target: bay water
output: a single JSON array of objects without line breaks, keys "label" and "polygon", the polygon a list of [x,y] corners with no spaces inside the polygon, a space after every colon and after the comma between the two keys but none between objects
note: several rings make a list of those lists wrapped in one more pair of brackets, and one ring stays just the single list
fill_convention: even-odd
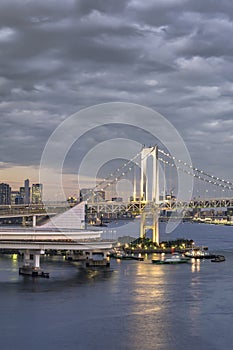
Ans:
[{"label": "bay water", "polygon": [[[233,342],[233,227],[200,224],[182,223],[170,234],[165,233],[166,223],[160,223],[160,240],[172,240],[178,238],[193,239],[197,245],[208,246],[211,252],[225,255],[226,262],[214,263],[209,260],[195,260],[188,264],[174,265],[155,265],[151,263],[151,256],[147,256],[144,261],[123,261],[111,259],[110,268],[84,270],[79,265],[66,261],[62,256],[42,257],[41,264],[45,271],[50,273],[50,279],[34,278],[18,275],[18,269],[22,264],[21,258],[14,255],[0,255],[0,339],[1,349],[8,350],[16,349],[85,350],[114,349],[121,350],[178,350],[182,349],[231,350]],[[137,220],[124,225],[118,223],[110,224],[105,234],[116,237],[126,235],[138,237],[138,224]]]}]

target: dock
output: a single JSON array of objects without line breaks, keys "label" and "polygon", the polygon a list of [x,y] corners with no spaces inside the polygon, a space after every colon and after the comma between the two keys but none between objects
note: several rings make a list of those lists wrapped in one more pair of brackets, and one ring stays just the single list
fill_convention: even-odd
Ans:
[{"label": "dock", "polygon": [[47,272],[42,271],[44,270],[34,268],[30,266],[24,266],[19,268],[19,274],[22,275],[30,276],[34,277],[38,277],[49,278],[49,273]]}]

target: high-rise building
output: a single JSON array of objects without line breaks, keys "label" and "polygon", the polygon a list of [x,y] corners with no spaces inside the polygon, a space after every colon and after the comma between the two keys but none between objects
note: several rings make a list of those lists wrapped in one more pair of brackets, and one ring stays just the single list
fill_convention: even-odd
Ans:
[{"label": "high-rise building", "polygon": [[23,192],[25,192],[24,199],[24,204],[30,204],[30,190],[29,183],[29,179],[26,179],[24,182],[24,187],[25,191]]},{"label": "high-rise building", "polygon": [[18,191],[11,191],[11,203],[13,206],[16,202],[16,197],[17,199],[20,195],[20,192]]},{"label": "high-rise building", "polygon": [[10,184],[2,183],[0,185],[0,204],[3,205],[10,205],[11,203],[11,187],[8,185]]},{"label": "high-rise building", "polygon": [[20,191],[11,191],[11,203],[12,205],[19,204],[24,204],[24,198],[22,196]]},{"label": "high-rise building", "polygon": [[32,203],[35,204],[41,204],[42,202],[42,194],[43,186],[44,185],[36,183],[38,184],[32,184]]},{"label": "high-rise building", "polygon": [[24,204],[25,192],[25,186],[24,188],[23,186],[19,188],[20,195],[22,199],[22,200]]}]

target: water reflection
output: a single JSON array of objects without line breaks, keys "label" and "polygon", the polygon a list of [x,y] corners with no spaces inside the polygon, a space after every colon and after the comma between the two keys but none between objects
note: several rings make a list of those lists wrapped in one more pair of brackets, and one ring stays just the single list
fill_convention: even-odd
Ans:
[{"label": "water reflection", "polygon": [[111,268],[102,268],[98,269],[93,268],[85,269],[78,265],[64,260],[63,256],[54,256],[52,257],[46,256],[41,259],[41,266],[45,271],[50,273],[50,279],[19,275],[18,271],[23,262],[22,257],[15,254],[9,255],[5,254],[0,256],[0,284],[1,288],[13,288],[17,287],[17,291],[28,292],[43,292],[73,288],[74,285],[80,286],[84,284],[92,284],[96,281],[104,281],[112,277],[111,276],[113,271]]},{"label": "water reflection", "polygon": [[165,300],[165,291],[163,287],[166,283],[165,281],[166,277],[162,268],[160,267],[156,268],[148,261],[142,263],[138,262],[135,266],[134,274],[131,278],[134,286],[133,300],[136,306],[136,310],[133,311],[143,315],[155,312],[161,311],[161,306]]},{"label": "water reflection", "polygon": [[196,272],[200,272],[201,267],[201,263],[200,259],[191,259],[191,262],[192,266],[191,264],[192,268],[191,270],[194,274]]}]

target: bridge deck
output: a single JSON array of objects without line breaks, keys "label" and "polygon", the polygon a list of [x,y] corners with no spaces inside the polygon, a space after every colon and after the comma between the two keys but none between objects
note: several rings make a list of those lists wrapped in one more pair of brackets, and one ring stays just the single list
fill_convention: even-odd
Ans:
[{"label": "bridge deck", "polygon": [[64,250],[79,250],[83,251],[92,250],[108,250],[112,248],[114,241],[86,241],[81,242],[59,241],[34,241],[26,240],[22,241],[20,240],[16,241],[8,240],[0,240],[0,249],[27,250]]}]

